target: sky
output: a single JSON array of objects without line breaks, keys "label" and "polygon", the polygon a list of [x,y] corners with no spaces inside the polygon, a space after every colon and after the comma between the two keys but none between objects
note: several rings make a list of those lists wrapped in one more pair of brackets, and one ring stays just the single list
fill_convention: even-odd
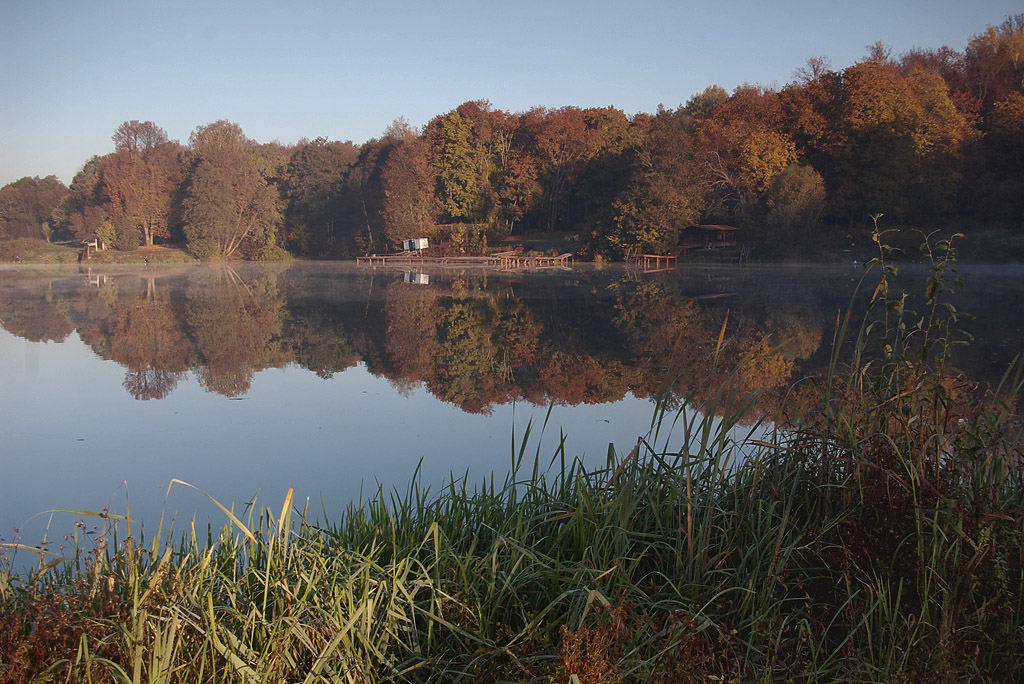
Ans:
[{"label": "sky", "polygon": [[239,124],[250,139],[287,144],[318,137],[360,143],[380,135],[399,116],[417,127],[469,100],[487,100],[500,109],[518,113],[534,107],[615,106],[629,115],[676,107],[714,83],[730,91],[745,83],[781,88],[810,57],[824,57],[837,70],[863,59],[870,44],[880,41],[896,55],[913,47],[964,49],[971,37],[1023,10],[1019,0],[865,0],[842,2],[798,0],[701,2],[658,0],[450,0],[205,1],[99,0],[0,0],[0,187],[21,177],[55,175],[67,184],[90,157],[113,151],[112,133],[125,120],[153,121],[184,144],[194,129],[223,118]]}]

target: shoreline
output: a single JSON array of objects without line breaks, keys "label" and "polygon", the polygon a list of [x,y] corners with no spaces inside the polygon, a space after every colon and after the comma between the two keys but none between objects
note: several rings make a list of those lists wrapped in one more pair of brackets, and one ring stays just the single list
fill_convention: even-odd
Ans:
[{"label": "shoreline", "polygon": [[[680,253],[673,263],[677,266],[688,264],[725,264],[734,263],[771,265],[794,264],[835,264],[864,263],[878,256],[878,248],[867,231],[840,235],[841,231],[827,231],[817,243],[753,240],[740,247],[713,250],[691,250],[685,257]],[[107,250],[93,253],[88,261],[81,259],[85,245],[74,242],[54,243],[22,239],[17,241],[0,242],[0,265],[19,264],[76,264],[84,266],[104,266],[114,264],[156,264],[239,263],[247,260],[195,259],[178,246],[160,245],[127,251]],[[484,255],[439,255],[435,258],[398,255],[391,261],[407,263],[442,263],[448,261],[484,261],[514,265],[518,262],[501,257],[517,246],[523,251],[518,260],[522,265],[535,264],[561,266],[566,259],[565,247],[548,248],[559,235],[546,236],[526,236],[521,240],[512,240]],[[1024,264],[1024,233],[1008,230],[981,230],[958,237],[954,243],[960,263],[985,264]],[[913,228],[888,232],[886,241],[908,256],[917,254],[923,235]],[[335,259],[312,259],[288,254],[285,258],[265,261],[340,262],[379,261],[381,257],[354,256]],[[569,263],[625,263],[597,257],[590,259],[572,252]],[[915,259],[897,259],[906,263],[915,263]],[[941,230],[938,235],[949,235],[951,230]]]}]

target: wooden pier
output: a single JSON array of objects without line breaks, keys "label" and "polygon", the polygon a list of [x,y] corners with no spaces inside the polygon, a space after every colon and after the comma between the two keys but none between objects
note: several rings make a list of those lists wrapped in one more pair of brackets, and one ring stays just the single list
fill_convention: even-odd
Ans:
[{"label": "wooden pier", "polygon": [[509,270],[521,268],[539,268],[557,266],[565,266],[567,262],[571,260],[573,255],[570,253],[565,253],[555,256],[529,256],[514,252],[492,255],[499,258],[502,268]]},{"label": "wooden pier", "polygon": [[567,253],[551,256],[525,255],[519,250],[485,255],[427,255],[415,252],[405,252],[394,254],[375,254],[356,257],[357,264],[378,265],[416,264],[425,265],[472,265],[497,267],[507,270],[564,266],[572,259],[573,254]]},{"label": "wooden pier", "polygon": [[676,265],[678,258],[676,255],[663,255],[641,254],[637,259],[647,268],[661,269],[664,261],[664,268],[669,268]]},{"label": "wooden pier", "polygon": [[635,264],[642,267],[644,273],[650,273],[660,271],[670,270],[676,267],[678,260],[678,255],[662,255],[637,253],[627,256],[627,263]]}]

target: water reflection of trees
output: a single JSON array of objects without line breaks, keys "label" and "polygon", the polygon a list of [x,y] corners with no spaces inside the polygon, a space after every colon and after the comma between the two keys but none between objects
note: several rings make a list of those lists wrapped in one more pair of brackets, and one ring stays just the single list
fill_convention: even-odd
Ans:
[{"label": "water reflection of trees", "polygon": [[387,288],[384,305],[387,328],[385,362],[377,371],[402,388],[421,383],[440,398],[473,412],[486,411],[493,405],[518,400],[572,404],[616,401],[630,392],[639,397],[653,396],[666,388],[678,395],[741,366],[745,383],[763,389],[783,386],[820,345],[821,325],[794,311],[773,311],[767,304],[740,311],[684,297],[673,280],[581,282],[567,289],[563,284],[535,287],[529,282],[489,284],[483,279],[462,279],[441,285],[417,286],[395,281]]},{"label": "water reflection of trees", "polygon": [[0,315],[8,331],[32,340],[63,339],[74,329],[97,354],[125,366],[124,388],[137,399],[160,399],[170,394],[190,369],[205,389],[230,397],[247,393],[257,370],[295,364],[327,380],[360,362],[404,391],[421,386],[440,399],[475,413],[512,401],[574,404],[616,401],[628,394],[648,398],[669,389],[670,400],[716,384],[738,366],[746,384],[762,388],[783,387],[821,345],[822,322],[811,312],[782,307],[768,296],[725,299],[684,296],[679,278],[640,278],[573,275],[562,279],[498,278],[481,274],[431,278],[430,285],[406,284],[400,276],[350,272],[342,277],[328,271],[312,281],[297,269],[223,266],[172,273],[119,274],[85,286],[81,278],[64,278],[32,291],[0,286]]},{"label": "water reflection of trees", "polygon": [[193,361],[192,365],[201,385],[207,389],[229,397],[245,394],[250,388],[253,375],[258,369],[281,365],[287,358],[283,355],[280,336],[285,312],[283,300],[274,277],[261,271],[250,273],[245,279],[228,266],[215,270],[200,270],[190,276],[185,295],[184,318],[192,344]]},{"label": "water reflection of trees", "polygon": [[0,271],[0,322],[5,330],[12,334],[33,342],[62,342],[74,331],[74,325],[56,304],[53,281],[47,279],[28,283],[19,282],[16,272]]},{"label": "water reflection of trees", "polygon": [[157,288],[154,277],[146,280],[145,294],[136,290],[114,300],[113,324],[110,336],[110,358],[127,367],[124,388],[136,399],[162,399],[172,392],[189,367],[188,348],[186,337],[174,308],[169,290]]}]

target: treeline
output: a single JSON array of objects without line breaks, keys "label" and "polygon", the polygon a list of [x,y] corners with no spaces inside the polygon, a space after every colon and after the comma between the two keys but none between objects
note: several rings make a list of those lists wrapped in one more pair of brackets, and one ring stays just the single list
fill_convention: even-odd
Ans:
[{"label": "treeline", "polygon": [[251,141],[237,124],[221,121],[197,128],[185,146],[173,141],[153,122],[129,121],[116,129],[114,153],[89,160],[66,189],[55,177],[22,179],[0,190],[0,238],[96,239],[121,250],[161,241],[183,244],[196,257],[272,258],[284,253],[329,259],[392,249],[404,238],[430,237],[445,250],[479,250],[509,234],[557,231],[578,233],[583,254],[620,258],[635,250],[672,251],[683,227],[702,222],[763,228],[766,236],[789,240],[826,226],[849,227],[866,224],[873,213],[910,224],[964,223],[1012,228],[1024,226],[1024,13],[971,38],[965,51],[916,49],[895,58],[878,43],[863,61],[836,72],[822,59],[812,59],[786,87],[741,86],[731,94],[713,85],[680,107],[629,116],[614,107],[538,109],[515,113],[494,109],[485,101],[467,102],[416,130],[401,120],[362,146],[320,138],[290,146]]}]

